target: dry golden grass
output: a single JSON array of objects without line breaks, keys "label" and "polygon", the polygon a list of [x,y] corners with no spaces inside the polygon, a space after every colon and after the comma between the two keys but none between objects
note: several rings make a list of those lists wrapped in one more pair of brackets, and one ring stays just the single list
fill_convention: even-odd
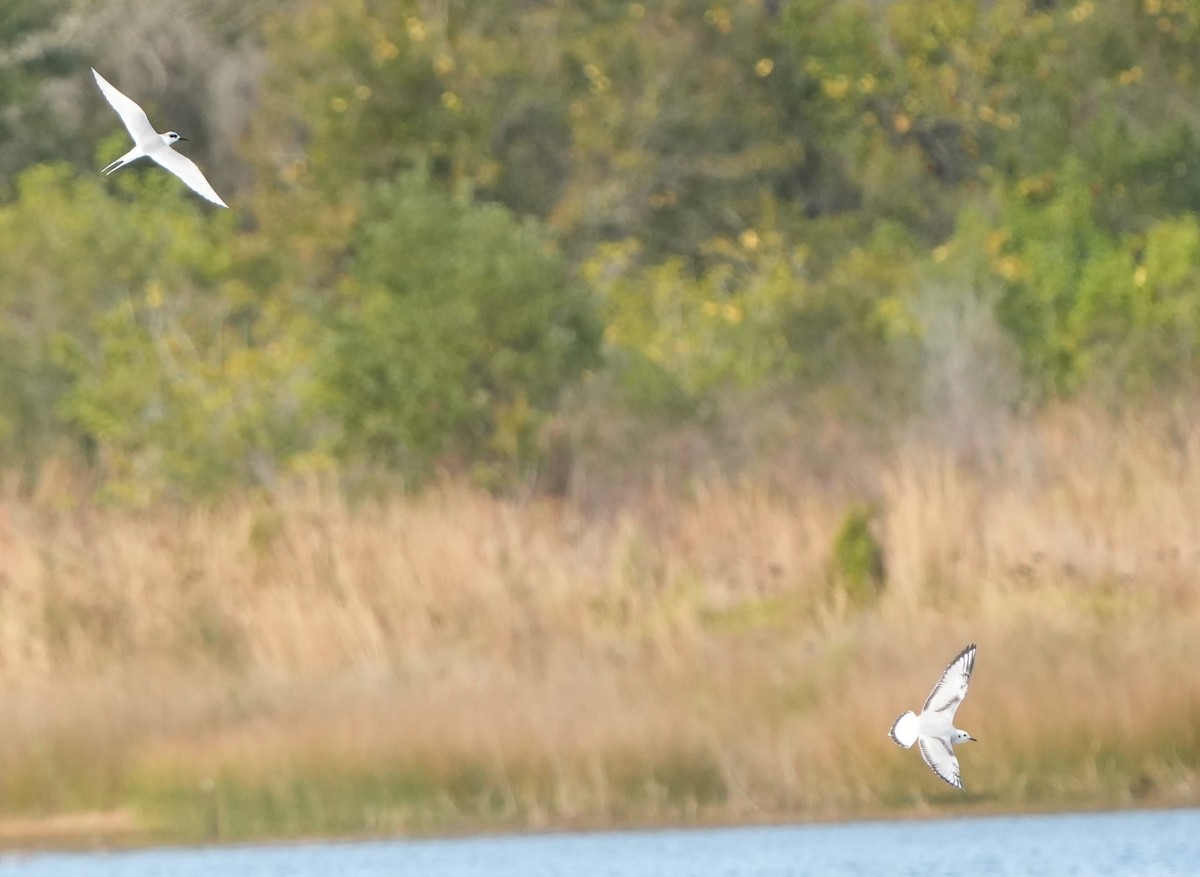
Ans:
[{"label": "dry golden grass", "polygon": [[[626,823],[828,817],[968,805],[979,808],[1200,802],[1200,433],[1181,415],[1113,421],[1077,407],[1016,424],[968,457],[915,439],[810,472],[798,460],[737,479],[710,477],[676,491],[653,484],[613,499],[503,500],[449,482],[415,498],[354,502],[316,483],[268,499],[244,495],[212,508],[170,506],[137,513],[72,502],[70,491],[8,492],[0,511],[0,810],[15,815],[134,809],[145,831],[172,838]],[[897,713],[920,704],[938,670],[969,639],[981,644],[976,680],[959,720],[983,742],[963,751],[966,797],[938,783],[914,753],[897,750],[884,733]],[[888,572],[881,597],[865,604],[848,597],[831,557],[847,511],[871,502]]]}]

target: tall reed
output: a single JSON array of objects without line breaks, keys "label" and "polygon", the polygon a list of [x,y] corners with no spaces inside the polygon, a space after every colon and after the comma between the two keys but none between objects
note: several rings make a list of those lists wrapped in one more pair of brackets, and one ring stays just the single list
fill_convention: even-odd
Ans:
[{"label": "tall reed", "polygon": [[[913,437],[809,470],[785,444],[776,464],[692,479],[682,490],[652,480],[616,494],[504,500],[451,481],[418,496],[353,501],[326,483],[301,484],[273,496],[241,495],[217,505],[122,511],[79,500],[71,491],[9,492],[0,503],[0,764],[0,837],[34,837],[28,817],[89,812],[88,831],[174,839],[826,817],[947,808],[1067,807],[1200,801],[1200,516],[1200,433],[1177,414],[1115,420],[1083,407],[1008,424],[989,447],[972,452]],[[983,742],[961,751],[967,795],[948,788],[885,737],[894,715],[920,704],[941,667],[970,639],[980,643],[976,680],[958,719]],[[848,513],[867,507],[883,558],[881,590],[868,600],[849,589],[833,548]],[[128,816],[98,824],[96,811]]]}]

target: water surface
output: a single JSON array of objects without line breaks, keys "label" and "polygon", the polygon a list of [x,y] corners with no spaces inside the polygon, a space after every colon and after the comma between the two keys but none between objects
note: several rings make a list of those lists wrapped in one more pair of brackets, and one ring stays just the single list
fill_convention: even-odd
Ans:
[{"label": "water surface", "polygon": [[750,877],[881,875],[921,877],[944,875],[1062,877],[1069,875],[1127,875],[1133,877],[1200,874],[1200,810],[1177,810],[741,828],[732,829],[550,834],[462,839],[156,850],[89,854],[44,854],[0,857],[0,875],[19,877],[64,877],[78,875],[138,877],[192,877],[196,875],[238,875],[242,877],[376,877],[400,875],[437,875],[441,877],[679,877],[694,875]]}]

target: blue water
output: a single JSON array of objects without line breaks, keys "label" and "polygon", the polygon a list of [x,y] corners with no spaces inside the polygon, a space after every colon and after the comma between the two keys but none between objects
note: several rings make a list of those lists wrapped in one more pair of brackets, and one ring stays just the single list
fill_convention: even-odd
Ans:
[{"label": "blue water", "polygon": [[1081,875],[1136,877],[1200,874],[1200,810],[1178,810],[747,828],[735,829],[537,835],[464,839],[166,850],[89,854],[47,854],[0,857],[0,876],[57,877],[80,875],[143,877],[234,875],[241,877],[370,877],[409,875],[448,877],[688,877],[751,877],[876,875],[928,877],[943,875],[1058,877]]}]

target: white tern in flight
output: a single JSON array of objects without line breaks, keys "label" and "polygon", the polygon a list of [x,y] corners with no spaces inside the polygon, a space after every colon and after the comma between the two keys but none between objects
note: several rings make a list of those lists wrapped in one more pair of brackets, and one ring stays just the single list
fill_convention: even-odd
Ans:
[{"label": "white tern in flight", "polygon": [[135,147],[102,170],[107,175],[144,155],[181,179],[184,183],[201,196],[222,207],[228,207],[212,187],[197,166],[187,157],[174,151],[172,145],[183,138],[174,131],[159,135],[150,123],[146,114],[139,105],[118,90],[93,69],[92,71],[101,91],[121,119],[134,142]]}]

